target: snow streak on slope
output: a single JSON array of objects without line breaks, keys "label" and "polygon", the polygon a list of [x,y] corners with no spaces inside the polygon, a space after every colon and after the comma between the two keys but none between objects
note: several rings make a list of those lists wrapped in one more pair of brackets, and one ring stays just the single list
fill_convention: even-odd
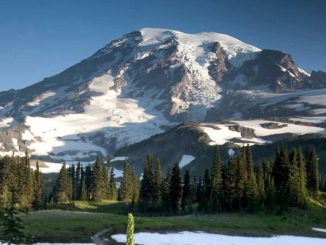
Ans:
[{"label": "snow streak on slope", "polygon": [[0,119],[0,128],[5,128],[10,127],[11,123],[15,120],[11,117],[6,118]]},{"label": "snow streak on slope", "polygon": [[56,93],[51,91],[47,91],[49,92],[46,92],[42,94],[37,97],[32,101],[28,103],[27,104],[27,105],[32,106],[37,106],[41,103],[40,102],[46,99],[55,95]]},{"label": "snow streak on slope", "polygon": [[[249,120],[247,121],[232,121],[232,123],[224,124],[200,124],[199,128],[203,130],[207,134],[211,140],[210,145],[222,145],[229,142],[240,145],[244,145],[248,144],[250,145],[259,144],[270,143],[270,141],[262,137],[266,137],[281,134],[285,134],[289,133],[298,135],[311,134],[326,134],[326,130],[323,128],[311,126],[307,126],[287,123],[263,120]],[[253,130],[255,136],[242,136],[241,132],[233,130],[235,125],[238,126]],[[279,127],[273,128],[267,128],[262,126],[262,125],[271,123]]]}]

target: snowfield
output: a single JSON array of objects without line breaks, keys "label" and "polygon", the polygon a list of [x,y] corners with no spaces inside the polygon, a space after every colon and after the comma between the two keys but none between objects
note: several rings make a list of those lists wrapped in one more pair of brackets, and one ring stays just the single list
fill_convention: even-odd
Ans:
[{"label": "snowfield", "polygon": [[78,159],[78,154],[81,152],[91,155],[99,151],[104,157],[108,154],[106,149],[86,140],[82,136],[83,134],[100,132],[109,137],[118,137],[117,148],[140,141],[152,135],[164,132],[159,127],[159,125],[170,124],[160,116],[146,113],[146,109],[139,106],[138,101],[133,99],[119,98],[121,91],[112,88],[114,85],[113,78],[109,73],[102,76],[94,78],[88,86],[91,91],[104,93],[103,95],[93,96],[90,104],[85,106],[85,112],[51,117],[26,117],[26,124],[29,128],[29,132],[25,132],[24,138],[29,139],[37,137],[42,140],[33,142],[29,147],[34,155],[48,155],[49,153],[58,154],[62,152],[70,152],[64,156],[52,157],[58,160],[71,161]]},{"label": "snowfield", "polygon": [[[147,232],[136,233],[134,236],[136,244],[147,245],[201,245],[205,244],[214,245],[251,245],[255,244],[274,245],[297,245],[301,244],[318,245],[326,245],[326,239],[318,238],[305,237],[293,236],[284,236],[262,237],[251,237],[231,236],[208,233],[200,232],[191,232],[183,231],[185,232],[161,234],[163,233],[145,233]],[[111,238],[118,242],[122,243],[126,242],[126,235],[122,234],[112,235]]]}]

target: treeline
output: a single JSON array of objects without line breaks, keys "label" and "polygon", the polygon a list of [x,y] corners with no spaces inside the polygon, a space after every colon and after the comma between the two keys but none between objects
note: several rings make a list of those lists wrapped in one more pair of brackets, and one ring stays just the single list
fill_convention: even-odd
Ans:
[{"label": "treeline", "polygon": [[69,203],[73,200],[94,201],[100,201],[104,199],[113,200],[117,200],[117,188],[114,176],[114,170],[112,167],[108,167],[101,158],[97,157],[95,163],[84,167],[78,162],[76,166],[72,165],[67,168],[65,162],[63,165],[58,175],[53,191],[48,199],[48,203],[65,204]]},{"label": "treeline", "polygon": [[211,170],[206,170],[203,177],[191,177],[187,169],[182,177],[180,173],[179,165],[175,164],[172,169],[168,168],[165,177],[161,177],[160,168],[160,162],[156,164],[155,171],[153,171],[153,163],[151,157],[147,157],[142,180],[138,205],[139,211],[146,212],[154,212],[178,214],[179,213],[187,213],[195,211],[206,212],[211,212],[245,210],[251,211],[263,208],[275,209],[276,208],[285,209],[288,207],[304,207],[307,203],[308,197],[318,198],[319,179],[317,157],[314,147],[307,149],[305,157],[300,149],[293,149],[289,154],[285,148],[281,148],[276,152],[274,161],[260,163],[255,169],[252,159],[250,148],[248,146],[243,148],[236,154],[230,158],[227,164],[222,164],[219,152],[216,151]]},{"label": "treeline", "polygon": [[30,159],[27,153],[24,157],[14,156],[6,156],[0,159],[0,208],[4,208],[8,206],[12,197],[12,189],[14,189],[17,197],[17,203],[19,204],[20,208],[29,209],[33,208],[38,209],[42,207],[44,203],[43,200],[43,183],[41,174],[39,170],[39,165],[36,161],[36,168],[37,169],[33,170],[30,165]]},{"label": "treeline", "polygon": [[318,163],[315,148],[311,147],[303,152],[300,148],[293,148],[290,153],[283,147],[277,150],[273,161],[260,162],[255,168],[249,146],[240,149],[225,163],[221,162],[220,152],[216,150],[211,169],[207,169],[203,176],[191,176],[187,168],[182,174],[177,162],[173,167],[168,166],[164,173],[161,169],[161,164],[159,160],[154,162],[151,156],[147,156],[142,175],[138,176],[128,162],[124,162],[123,176],[118,184],[114,174],[114,169],[109,162],[98,157],[93,165],[83,166],[79,163],[68,167],[64,163],[59,173],[52,192],[48,197],[44,198],[43,180],[37,162],[35,171],[31,169],[28,154],[24,157],[4,157],[0,159],[0,207],[5,207],[10,199],[10,188],[17,189],[18,202],[20,207],[38,209],[48,204],[68,204],[75,200],[93,201],[98,202],[102,200],[118,200],[128,202],[134,212],[168,214],[179,214],[197,212],[215,212],[245,210],[252,211],[262,209],[285,209],[289,207],[305,207],[309,198],[318,198],[319,188],[319,182]]}]

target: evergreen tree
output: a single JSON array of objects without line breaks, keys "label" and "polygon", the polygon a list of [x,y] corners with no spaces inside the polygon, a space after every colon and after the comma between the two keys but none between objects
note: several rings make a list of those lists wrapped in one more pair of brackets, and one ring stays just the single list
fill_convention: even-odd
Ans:
[{"label": "evergreen tree", "polygon": [[193,209],[191,208],[192,202],[192,194],[191,190],[190,177],[189,170],[186,170],[184,176],[184,182],[182,194],[182,210],[187,213],[188,212],[189,212]]},{"label": "evergreen tree", "polygon": [[261,162],[258,166],[257,172],[256,175],[257,187],[258,195],[258,199],[261,206],[264,204],[265,198],[265,188],[264,171],[263,165]]},{"label": "evergreen tree", "polygon": [[20,207],[29,208],[32,206],[33,198],[33,172],[30,166],[30,159],[28,154],[26,150],[25,156],[22,158],[17,157],[14,162],[17,168],[17,179],[16,181],[17,195],[19,202]]},{"label": "evergreen tree", "polygon": [[236,163],[236,182],[234,206],[235,209],[241,209],[245,208],[248,201],[248,197],[246,196],[249,191],[246,188],[248,177],[246,161],[242,154],[238,154],[235,159]]},{"label": "evergreen tree", "polygon": [[90,165],[86,166],[84,174],[85,182],[86,198],[86,200],[92,200],[93,198],[92,194],[93,195],[92,191],[93,181],[92,176],[93,178],[92,169]]},{"label": "evergreen tree", "polygon": [[308,149],[306,159],[307,163],[306,168],[307,166],[307,188],[309,192],[312,197],[316,198],[318,197],[319,185],[319,173],[317,156],[315,147],[312,146]]},{"label": "evergreen tree", "polygon": [[161,193],[161,207],[163,211],[167,213],[171,213],[171,205],[170,192],[171,174],[171,169],[169,164],[167,167],[167,168],[165,176],[162,181],[161,188],[162,188]]},{"label": "evergreen tree", "polygon": [[229,160],[228,165],[225,171],[224,191],[225,204],[226,204],[227,209],[231,211],[232,210],[234,209],[235,203],[234,205],[237,196],[237,192],[236,187],[237,189],[237,182],[236,184],[237,178],[237,164],[236,157],[234,156],[230,159]]},{"label": "evergreen tree", "polygon": [[55,189],[54,201],[59,204],[66,204],[70,202],[72,197],[72,186],[70,177],[66,168],[66,164],[64,162],[59,173],[56,184]]},{"label": "evergreen tree", "polygon": [[78,161],[76,168],[75,176],[74,181],[74,196],[76,200],[80,200],[81,198],[80,193],[81,187],[82,175],[81,171],[82,171],[81,163],[79,162]]},{"label": "evergreen tree", "polygon": [[152,207],[153,196],[154,188],[154,180],[152,168],[152,157],[148,154],[147,157],[144,169],[143,176],[141,183],[140,197],[141,201],[140,203],[141,207],[144,212],[149,211]]},{"label": "evergreen tree", "polygon": [[221,160],[220,153],[218,149],[216,149],[214,157],[212,172],[212,209],[213,211],[217,211],[221,209],[222,195],[222,165]]},{"label": "evergreen tree", "polygon": [[85,171],[81,170],[81,181],[79,193],[79,200],[84,201],[88,200],[87,190],[86,185],[86,175]]},{"label": "evergreen tree", "polygon": [[181,208],[182,188],[182,179],[180,175],[180,170],[179,165],[180,164],[176,163],[173,168],[171,173],[170,186],[170,193],[171,209],[172,213],[178,214],[180,212]]},{"label": "evergreen tree", "polygon": [[5,207],[7,204],[9,200],[9,185],[11,181],[10,179],[11,169],[11,158],[7,156],[3,157],[5,158],[0,159],[0,207]]},{"label": "evergreen tree", "polygon": [[97,157],[93,167],[92,170],[92,189],[91,187],[92,193],[92,200],[98,202],[106,198],[106,187],[105,182],[106,182],[103,169],[103,163],[101,158]]},{"label": "evergreen tree", "polygon": [[[195,181],[196,188],[195,193],[195,198],[196,196],[195,200],[198,204],[201,203],[202,203],[203,195],[203,182],[202,178],[198,178],[200,179],[197,181]],[[199,208],[200,210],[200,207]]]},{"label": "evergreen tree", "polygon": [[288,184],[289,205],[292,206],[298,206],[302,203],[301,196],[301,189],[299,165],[300,165],[299,160],[299,155],[298,150],[294,148],[291,153],[289,157],[290,163],[290,170]]},{"label": "evergreen tree", "polygon": [[39,163],[40,162],[36,161],[36,169],[34,173],[34,193],[33,208],[37,210],[41,208],[43,199],[43,182],[41,174],[39,168]]},{"label": "evergreen tree", "polygon": [[245,204],[248,208],[252,210],[252,209],[256,208],[258,201],[258,192],[256,179],[253,168],[253,162],[251,153],[249,145],[248,144],[245,148],[244,155],[244,159],[246,167],[246,175],[245,200]]},{"label": "evergreen tree", "polygon": [[276,192],[273,175],[273,166],[272,162],[266,162],[268,163],[264,164],[264,181],[265,191],[266,195],[264,205],[269,208],[274,208],[276,200]]},{"label": "evergreen tree", "polygon": [[307,179],[306,168],[306,164],[301,148],[299,148],[298,151],[298,164],[300,180],[300,204],[301,206],[305,206],[307,202]]},{"label": "evergreen tree", "polygon": [[209,212],[210,211],[210,205],[212,198],[211,199],[212,195],[211,181],[209,171],[210,170],[206,169],[203,180],[202,194],[200,202],[198,207],[199,211]]},{"label": "evergreen tree", "polygon": [[155,171],[154,182],[153,200],[152,208],[154,211],[158,211],[160,210],[161,202],[161,191],[162,187],[161,170],[161,164],[159,159],[158,159]]},{"label": "evergreen tree", "polygon": [[120,199],[123,201],[131,202],[133,198],[133,192],[134,194],[133,187],[133,176],[131,168],[128,162],[126,161],[125,160],[123,171],[123,179],[120,188]]},{"label": "evergreen tree", "polygon": [[289,204],[288,188],[288,184],[290,173],[290,163],[288,154],[287,150],[283,147],[279,149],[275,157],[273,172],[274,181],[275,185],[276,193],[278,204],[280,204],[283,208],[288,206]]},{"label": "evergreen tree", "polygon": [[0,215],[1,217],[0,221],[1,231],[1,236],[3,240],[9,244],[21,244],[26,242],[27,237],[24,232],[24,226],[22,220],[19,216],[19,213],[23,211],[17,207],[19,203],[17,192],[16,188],[12,186],[9,187],[10,199],[9,204],[7,208],[4,208],[3,213],[2,211]]},{"label": "evergreen tree", "polygon": [[70,175],[72,190],[72,199],[75,200],[76,200],[76,180],[75,169],[75,165],[73,164],[69,166],[68,171],[69,177]]},{"label": "evergreen tree", "polygon": [[114,169],[112,166],[110,169],[109,185],[109,189],[108,198],[111,200],[116,200],[117,198],[117,189],[115,179]]}]

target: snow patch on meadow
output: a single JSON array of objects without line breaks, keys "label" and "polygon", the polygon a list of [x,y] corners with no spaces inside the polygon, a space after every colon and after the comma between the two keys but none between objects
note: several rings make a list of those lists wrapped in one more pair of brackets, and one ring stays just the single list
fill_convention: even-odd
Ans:
[{"label": "snow patch on meadow", "polygon": [[[279,244],[294,245],[304,244],[315,245],[326,245],[326,239],[318,238],[307,237],[293,236],[283,236],[261,237],[253,237],[231,236],[216,234],[201,232],[193,232],[183,231],[185,232],[173,233],[168,233],[164,234],[160,233],[154,233],[142,232],[134,234],[135,242],[136,244],[149,245],[201,245],[205,244],[216,245],[250,245],[254,244],[275,245]],[[122,234],[112,235],[111,238],[118,242],[126,243],[126,235]]]}]

